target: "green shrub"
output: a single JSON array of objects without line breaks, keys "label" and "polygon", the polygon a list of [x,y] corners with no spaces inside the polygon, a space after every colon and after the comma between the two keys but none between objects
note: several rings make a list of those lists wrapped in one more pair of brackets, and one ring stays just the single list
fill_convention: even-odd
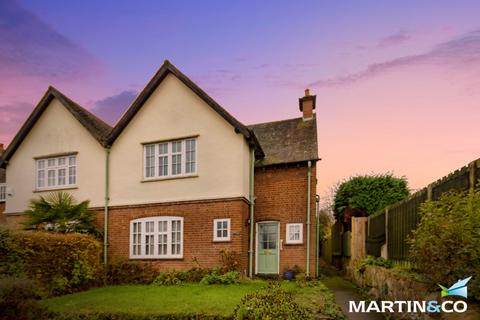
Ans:
[{"label": "green shrub", "polygon": [[113,313],[82,313],[54,314],[50,313],[47,317],[42,319],[38,318],[35,320],[188,320],[192,319],[199,320],[224,320],[232,318],[230,317],[216,316],[212,315],[196,314],[182,314],[166,315],[144,314]]},{"label": "green shrub", "polygon": [[23,257],[25,253],[14,241],[11,235],[9,230],[0,226],[0,275],[7,276],[22,276],[24,273],[24,266]]},{"label": "green shrub", "polygon": [[480,191],[468,193],[453,192],[442,195],[439,200],[425,202],[420,208],[421,220],[417,228],[412,234],[409,240],[410,244],[410,255],[416,269],[435,285],[440,284],[448,287],[460,279],[472,276],[472,280],[469,284],[469,295],[480,301]]},{"label": "green shrub", "polygon": [[311,319],[312,317],[308,310],[296,303],[292,294],[283,289],[277,284],[271,283],[268,287],[253,293],[246,295],[241,301],[234,311],[234,318],[238,319]]},{"label": "green shrub", "polygon": [[344,211],[348,208],[360,210],[367,215],[373,214],[380,210],[405,198],[409,195],[409,191],[406,179],[404,178],[395,177],[391,174],[382,174],[380,175],[371,175],[357,176],[353,177],[348,180],[343,182],[336,188],[335,192],[333,208],[336,219],[340,221],[343,217]]},{"label": "green shrub", "polygon": [[5,320],[9,319],[24,320],[35,319],[42,316],[47,311],[42,307],[40,306],[36,300],[40,297],[40,289],[35,285],[34,281],[25,278],[5,277],[0,279],[0,319]]},{"label": "green shrub", "polygon": [[86,289],[98,284],[102,274],[101,256],[102,248],[99,242],[91,236],[79,234],[58,234],[42,232],[17,232],[10,233],[11,239],[15,244],[11,249],[10,254],[19,256],[22,260],[22,272],[29,278],[37,282],[41,288],[45,290],[48,295],[55,295],[68,293]]},{"label": "green shrub", "polygon": [[231,271],[224,274],[220,274],[216,272],[212,272],[211,274],[207,275],[202,279],[200,283],[203,284],[209,285],[214,284],[230,284],[239,283],[241,278],[241,273],[240,273],[236,271]]},{"label": "green shrub", "polygon": [[103,234],[97,228],[95,223],[96,217],[96,212],[88,210],[89,205],[89,201],[84,201],[80,203],[76,203],[76,201],[72,195],[66,192],[53,192],[45,196],[41,196],[37,199],[30,200],[30,208],[25,211],[26,219],[23,223],[26,229],[32,229],[65,233],[73,233],[71,232],[93,234],[99,237]]},{"label": "green shrub", "polygon": [[159,272],[152,264],[139,261],[130,261],[126,259],[118,259],[109,264],[107,269],[106,278],[106,282],[111,285],[132,284],[149,284],[153,282],[159,274]]},{"label": "green shrub", "polygon": [[381,257],[367,256],[367,257],[358,262],[357,269],[361,274],[365,271],[367,266],[376,266],[383,267],[388,269],[393,267],[393,262],[390,260],[385,259]]},{"label": "green shrub", "polygon": [[198,268],[193,268],[188,270],[182,271],[175,271],[161,272],[153,282],[152,285],[177,285],[183,283],[192,283],[199,282],[206,276],[214,272],[210,269]]}]

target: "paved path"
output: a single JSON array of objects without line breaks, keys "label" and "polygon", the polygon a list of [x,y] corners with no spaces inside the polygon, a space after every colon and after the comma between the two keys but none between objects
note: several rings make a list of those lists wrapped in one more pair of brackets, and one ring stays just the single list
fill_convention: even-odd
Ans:
[{"label": "paved path", "polygon": [[356,301],[365,300],[365,298],[360,295],[357,288],[350,282],[341,277],[337,275],[328,275],[320,280],[334,293],[335,301],[337,304],[341,306],[343,312],[349,320],[384,320],[383,315],[376,313],[349,313],[348,311],[349,301],[353,300]]}]

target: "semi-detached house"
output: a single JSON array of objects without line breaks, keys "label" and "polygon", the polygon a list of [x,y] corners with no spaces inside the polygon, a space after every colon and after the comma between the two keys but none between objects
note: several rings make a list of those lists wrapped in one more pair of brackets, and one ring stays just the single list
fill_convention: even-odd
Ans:
[{"label": "semi-detached house", "polygon": [[241,269],[248,274],[279,274],[287,267],[296,265],[313,275],[315,263],[315,200],[317,149],[317,128],[315,114],[315,97],[307,92],[299,101],[300,117],[291,119],[246,126],[232,116],[171,63],[166,61],[113,128],[54,88],[50,87],[4,152],[0,161],[6,175],[4,212],[0,221],[11,226],[17,225],[32,198],[61,190],[69,191],[78,201],[90,200],[91,209],[97,212],[99,226],[105,229],[108,261],[119,258],[148,261],[163,269],[183,269],[196,266],[213,267],[220,264],[220,250],[235,251],[240,258]]}]

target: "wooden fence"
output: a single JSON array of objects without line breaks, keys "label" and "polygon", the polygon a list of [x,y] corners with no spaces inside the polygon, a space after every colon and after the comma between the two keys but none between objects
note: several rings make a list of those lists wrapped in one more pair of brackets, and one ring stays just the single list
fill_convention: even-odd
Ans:
[{"label": "wooden fence", "polygon": [[403,261],[408,260],[408,251],[409,247],[407,241],[409,235],[416,227],[419,222],[419,209],[422,203],[428,200],[436,200],[444,193],[453,190],[459,190],[461,191],[472,190],[476,187],[480,177],[480,158],[433,183],[417,192],[407,199],[397,203],[369,217],[368,218],[368,223],[366,243],[366,250],[367,254],[379,257],[381,254],[381,248],[385,243],[387,248],[387,257],[392,260]]}]

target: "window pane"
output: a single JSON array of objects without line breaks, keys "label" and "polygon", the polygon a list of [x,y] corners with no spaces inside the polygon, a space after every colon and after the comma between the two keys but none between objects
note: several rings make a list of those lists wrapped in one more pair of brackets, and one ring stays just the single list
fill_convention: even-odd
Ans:
[{"label": "window pane", "polygon": [[162,143],[158,145],[159,147],[159,153],[160,155],[165,154],[169,153],[168,152],[168,143]]},{"label": "window pane", "polygon": [[153,177],[155,174],[155,154],[154,156],[155,150],[155,145],[146,145],[145,148],[145,176],[148,177]]},{"label": "window pane", "polygon": [[60,157],[62,158],[58,158],[58,166],[62,166],[66,164],[66,158],[64,157]]},{"label": "window pane", "polygon": [[181,154],[177,154],[179,155],[173,155],[172,158],[172,175],[176,175],[181,174]]},{"label": "window pane", "polygon": [[41,188],[45,186],[45,171],[43,170],[39,170],[38,173],[37,185],[40,189]]},{"label": "window pane", "polygon": [[75,166],[76,164],[76,156],[70,156],[69,159],[69,165],[71,166]]},{"label": "window pane", "polygon": [[69,167],[69,184],[72,185],[76,184],[76,167]]},{"label": "window pane", "polygon": [[56,164],[56,159],[54,158],[50,159],[48,159],[47,164],[48,167],[54,167]]},{"label": "window pane", "polygon": [[55,170],[48,170],[48,183],[47,181],[48,186],[55,186]]},{"label": "window pane", "polygon": [[45,160],[39,160],[38,163],[38,169],[44,169],[45,167]]},{"label": "window pane", "polygon": [[168,156],[162,156],[160,157],[159,158],[159,175],[162,176],[167,176],[168,174]]},{"label": "window pane", "polygon": [[58,185],[65,185],[66,183],[66,169],[64,168],[58,170]]}]

